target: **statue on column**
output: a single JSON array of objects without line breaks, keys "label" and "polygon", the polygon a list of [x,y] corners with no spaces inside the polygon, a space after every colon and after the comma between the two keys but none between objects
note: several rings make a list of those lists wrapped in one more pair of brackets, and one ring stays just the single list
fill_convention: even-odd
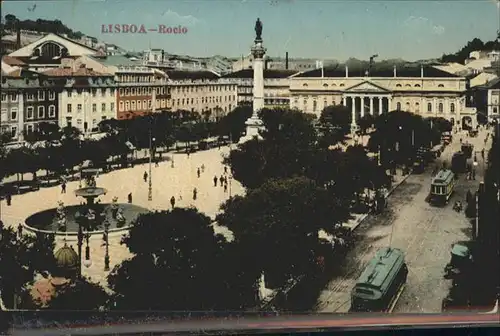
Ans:
[{"label": "statue on column", "polygon": [[261,40],[262,38],[262,32],[263,26],[261,20],[260,22],[260,18],[258,18],[255,25],[256,39],[257,40]]}]

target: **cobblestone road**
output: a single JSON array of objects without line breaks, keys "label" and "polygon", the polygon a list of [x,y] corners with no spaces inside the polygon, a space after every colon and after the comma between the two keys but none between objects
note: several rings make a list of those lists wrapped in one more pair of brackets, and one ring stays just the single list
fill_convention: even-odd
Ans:
[{"label": "cobblestone road", "polygon": [[[390,206],[383,214],[376,216],[369,215],[356,231],[359,241],[354,250],[350,252],[342,269],[342,275],[333,279],[321,294],[318,303],[318,310],[324,312],[347,312],[350,307],[350,292],[364,267],[378,248],[390,245],[405,251],[409,270],[407,285],[394,310],[400,313],[433,313],[441,311],[441,301],[447,295],[450,283],[443,278],[443,270],[450,257],[450,247],[456,242],[469,240],[471,232],[470,224],[463,214],[453,211],[452,206],[457,199],[464,202],[467,190],[476,188],[482,176],[484,164],[478,153],[479,167],[476,181],[469,181],[461,177],[455,189],[455,193],[447,206],[440,208],[430,206],[425,200],[429,192],[432,166],[423,174],[410,176],[391,196],[389,202]],[[440,158],[450,164],[451,156],[460,146],[459,140],[460,136],[456,135],[453,142]],[[484,146],[485,131],[477,138],[462,138],[475,145],[475,150],[480,151]],[[488,148],[492,142],[488,142]]]}]

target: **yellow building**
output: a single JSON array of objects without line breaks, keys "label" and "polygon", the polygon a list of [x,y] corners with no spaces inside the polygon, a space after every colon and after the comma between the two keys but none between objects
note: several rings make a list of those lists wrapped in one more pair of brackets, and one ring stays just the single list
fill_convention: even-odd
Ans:
[{"label": "yellow building", "polygon": [[290,86],[290,93],[291,97],[290,106],[319,116],[323,108],[330,105],[342,104],[352,110],[353,120],[358,120],[366,114],[370,114],[375,116],[395,110],[402,110],[415,113],[425,117],[443,117],[455,123],[464,122],[473,126],[476,124],[476,110],[465,106],[467,83],[467,79],[429,66],[400,65],[389,68],[374,68],[369,72],[364,69],[350,69],[342,64],[334,67],[316,69],[292,76]]}]

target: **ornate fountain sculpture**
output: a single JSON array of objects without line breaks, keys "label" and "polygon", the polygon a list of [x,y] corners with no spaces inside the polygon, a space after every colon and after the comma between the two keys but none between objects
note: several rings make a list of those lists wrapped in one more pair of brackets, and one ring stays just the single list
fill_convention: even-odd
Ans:
[{"label": "ornate fountain sculpture", "polygon": [[56,219],[58,227],[61,230],[66,230],[67,219],[65,210],[64,205],[65,204],[61,201],[58,201],[58,205],[56,215]]}]

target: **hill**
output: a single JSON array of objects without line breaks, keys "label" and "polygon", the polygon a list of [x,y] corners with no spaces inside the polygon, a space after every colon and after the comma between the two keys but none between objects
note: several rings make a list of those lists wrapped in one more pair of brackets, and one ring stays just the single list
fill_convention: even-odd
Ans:
[{"label": "hill", "polygon": [[454,62],[464,64],[465,60],[469,58],[469,54],[473,51],[485,51],[500,50],[500,43],[497,41],[499,40],[484,42],[478,38],[474,38],[473,40],[469,42],[457,52],[453,54],[445,54],[441,57],[441,61],[448,63]]},{"label": "hill", "polygon": [[14,31],[18,27],[22,30],[38,32],[45,33],[52,33],[64,35],[71,39],[79,40],[86,35],[79,31],[74,31],[68,27],[59,20],[49,20],[37,19],[36,21],[30,20],[19,20],[16,16],[11,14],[6,14],[5,18],[1,28],[2,32]]}]

